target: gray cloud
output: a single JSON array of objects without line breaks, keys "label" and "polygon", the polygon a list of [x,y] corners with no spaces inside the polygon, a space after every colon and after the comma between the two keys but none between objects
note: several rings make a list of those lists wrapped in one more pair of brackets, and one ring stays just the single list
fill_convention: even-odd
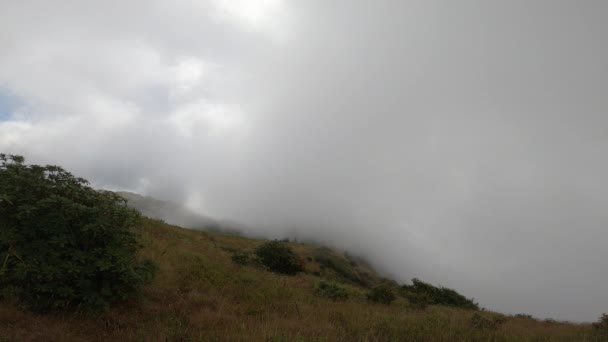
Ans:
[{"label": "gray cloud", "polygon": [[98,187],[133,190],[159,198],[179,201],[210,215],[249,223],[254,231],[277,236],[290,234],[321,240],[365,254],[377,266],[402,281],[415,277],[456,288],[493,310],[575,320],[593,320],[608,307],[601,285],[608,280],[604,272],[607,181],[606,132],[607,50],[603,42],[607,5],[599,1],[374,1],[308,1],[301,3],[270,1],[217,1],[207,2],[75,2],[8,1],[0,7],[0,93],[20,104],[6,121],[0,122],[0,150],[27,155],[31,162],[58,163],[89,179]]}]

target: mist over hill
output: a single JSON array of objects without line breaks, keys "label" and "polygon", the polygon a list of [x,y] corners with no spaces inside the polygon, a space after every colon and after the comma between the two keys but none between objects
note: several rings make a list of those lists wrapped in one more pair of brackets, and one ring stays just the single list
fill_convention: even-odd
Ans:
[{"label": "mist over hill", "polygon": [[123,191],[115,191],[121,196],[127,200],[127,205],[137,210],[147,217],[164,221],[170,224],[187,228],[203,230],[222,231],[228,233],[240,233],[244,226],[241,224],[233,221],[225,220],[218,220],[191,210],[180,204],[170,201],[161,200],[148,196],[144,196],[133,192]]},{"label": "mist over hill", "polygon": [[144,215],[151,218],[162,220],[170,224],[195,229],[207,229],[219,223],[215,220],[206,216],[198,214],[188,209],[183,206],[173,202],[159,200],[149,196],[144,196],[136,193],[124,191],[117,191],[117,193],[127,200],[127,204],[131,207],[138,210]]},{"label": "mist over hill", "polygon": [[[226,232],[222,224],[172,203],[132,193],[115,193],[92,188],[86,179],[77,177],[57,165],[24,165],[24,157],[0,153],[0,249],[4,262],[0,271],[0,341],[30,341],[137,340],[154,341],[237,340],[250,341],[403,341],[604,341],[608,335],[608,314],[603,314],[595,324],[581,324],[551,319],[542,320],[526,313],[510,314],[496,312],[480,307],[479,303],[454,289],[413,278],[410,285],[381,275],[367,262],[344,251],[317,244],[287,239],[256,239]],[[203,229],[188,229],[168,224],[161,219],[149,218],[145,215],[184,221]],[[142,216],[125,205],[125,198],[146,213]]]}]

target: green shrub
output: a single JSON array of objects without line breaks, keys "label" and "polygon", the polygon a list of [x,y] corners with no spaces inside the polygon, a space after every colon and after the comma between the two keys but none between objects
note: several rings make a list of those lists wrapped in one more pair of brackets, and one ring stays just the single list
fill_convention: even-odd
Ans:
[{"label": "green shrub", "polygon": [[374,287],[367,293],[367,299],[370,301],[376,302],[384,304],[389,304],[393,302],[396,298],[396,297],[391,287],[386,284],[382,284]]},{"label": "green shrub", "polygon": [[608,338],[608,314],[604,313],[598,320],[598,321],[592,324],[595,334],[599,337],[604,338]]},{"label": "green shrub", "polygon": [[289,275],[293,275],[304,270],[303,265],[303,261],[299,259],[295,253],[289,248],[284,241],[272,240],[274,241],[269,241],[263,244],[256,249],[255,253],[260,263],[271,271],[277,273]]},{"label": "green shrub", "polygon": [[329,298],[335,301],[342,300],[346,300],[349,296],[347,290],[343,287],[335,283],[331,282],[323,281],[319,281],[316,285],[316,293],[320,296],[324,297]]},{"label": "green shrub", "polygon": [[424,293],[409,293],[406,298],[407,298],[411,306],[415,309],[420,311],[425,310],[428,306],[432,304],[432,301],[428,294]]},{"label": "green shrub", "polygon": [[0,295],[4,299],[16,300],[24,306],[34,311],[44,311],[77,307],[84,309],[103,309],[116,302],[124,300],[137,293],[141,286],[152,278],[157,266],[149,261],[137,263],[136,252],[141,247],[137,240],[137,235],[128,229],[139,221],[139,214],[126,206],[125,200],[115,193],[93,190],[84,179],[75,177],[58,166],[25,165],[23,157],[0,154],[0,288],[4,289]]},{"label": "green shrub", "polygon": [[250,257],[249,253],[245,252],[239,252],[237,251],[232,254],[231,258],[234,263],[241,265],[245,265],[249,264],[250,261]]},{"label": "green shrub", "polygon": [[440,305],[463,308],[468,309],[479,310],[479,306],[474,301],[463,296],[454,290],[447,288],[437,287],[414,278],[412,281],[413,285],[403,285],[401,288],[401,294],[413,304],[418,306],[435,305]]},{"label": "green shrub", "polygon": [[515,314],[514,317],[517,318],[533,320],[535,320],[535,319],[532,315],[523,313],[518,313],[520,314]]}]

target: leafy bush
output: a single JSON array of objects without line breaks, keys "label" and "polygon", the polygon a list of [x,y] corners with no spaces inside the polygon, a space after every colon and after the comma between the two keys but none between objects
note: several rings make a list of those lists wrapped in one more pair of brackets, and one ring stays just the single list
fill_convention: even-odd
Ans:
[{"label": "leafy bush", "polygon": [[139,221],[139,214],[126,206],[124,199],[114,193],[97,191],[89,187],[86,180],[74,176],[58,166],[24,165],[24,157],[0,154],[0,255],[2,264],[0,270],[0,295],[4,299],[15,299],[27,308],[37,311],[78,307],[84,309],[104,309],[112,303],[124,300],[137,293],[141,286],[152,278],[156,267],[151,261],[136,263],[136,252],[141,247],[137,240],[137,235],[128,229]]},{"label": "leafy bush", "polygon": [[376,302],[384,304],[389,304],[393,302],[396,298],[396,297],[391,287],[386,284],[382,284],[374,287],[367,293],[367,299],[370,301]]},{"label": "leafy bush", "polygon": [[343,287],[335,283],[325,281],[321,281],[316,284],[316,293],[323,297],[329,298],[335,301],[341,300],[345,300],[349,297],[347,290]]},{"label": "leafy bush", "polygon": [[284,241],[273,240],[265,243],[256,249],[255,253],[259,262],[273,272],[290,275],[293,275],[304,270],[303,263]]},{"label": "leafy bush", "polygon": [[249,264],[250,258],[250,257],[249,253],[243,252],[238,252],[238,251],[233,253],[231,258],[234,263],[241,265],[245,265]]},{"label": "leafy bush", "polygon": [[440,305],[463,308],[468,309],[479,310],[479,306],[474,301],[463,296],[454,290],[447,288],[437,287],[414,278],[412,281],[413,285],[403,285],[401,288],[401,294],[413,304],[418,306],[435,305]]},{"label": "leafy bush", "polygon": [[515,314],[514,317],[517,318],[533,320],[535,320],[535,319],[532,315],[523,313],[518,313],[520,314]]},{"label": "leafy bush", "polygon": [[409,293],[406,298],[407,298],[410,304],[414,309],[422,311],[426,309],[432,302],[432,301],[428,294],[424,293]]},{"label": "leafy bush", "polygon": [[608,314],[604,313],[598,320],[598,321],[592,324],[593,327],[595,332],[598,337],[607,338],[608,338]]}]

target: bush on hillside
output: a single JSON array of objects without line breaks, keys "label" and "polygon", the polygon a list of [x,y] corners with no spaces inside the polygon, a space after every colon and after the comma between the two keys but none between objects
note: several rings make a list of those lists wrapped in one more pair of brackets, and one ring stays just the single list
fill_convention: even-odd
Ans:
[{"label": "bush on hillside", "polygon": [[289,275],[294,275],[304,270],[303,263],[284,241],[272,240],[263,244],[256,249],[255,253],[259,262],[271,271],[277,273]]},{"label": "bush on hillside", "polygon": [[367,299],[370,301],[385,304],[389,304],[393,302],[396,298],[395,294],[390,286],[386,284],[381,284],[372,288],[367,294]]},{"label": "bush on hillside", "polygon": [[320,264],[320,269],[323,270],[329,269],[334,271],[339,278],[344,282],[348,282],[362,286],[367,287],[370,285],[370,282],[366,279],[361,278],[355,271],[352,265],[346,259],[342,259],[335,256],[330,253],[326,253],[325,255],[318,254],[320,255],[315,256],[315,261]]},{"label": "bush on hillside", "polygon": [[514,315],[515,319],[516,318],[524,319],[535,320],[535,319],[532,315],[523,313],[519,313]]},{"label": "bush on hillside", "polygon": [[432,301],[428,294],[424,293],[409,293],[406,298],[407,298],[410,305],[410,306],[416,310],[422,311],[426,309],[432,302]]},{"label": "bush on hillside", "polygon": [[469,299],[449,288],[437,287],[414,278],[412,281],[413,285],[403,285],[401,288],[402,295],[412,303],[418,306],[435,305],[440,305],[463,308],[468,309],[479,310],[479,306],[471,299]]},{"label": "bush on hillside", "polygon": [[241,252],[237,251],[232,254],[231,259],[234,263],[244,266],[250,263],[250,254],[246,252]]},{"label": "bush on hillside", "polygon": [[598,337],[607,338],[608,338],[608,314],[604,313],[598,320],[598,321],[592,324],[593,327],[595,332]]},{"label": "bush on hillside", "polygon": [[0,277],[1,299],[13,299],[29,309],[37,311],[72,308],[91,309],[103,309],[116,302],[124,300],[137,293],[141,286],[152,278],[156,266],[147,260],[139,264],[136,260],[136,253],[140,246],[134,233],[128,228],[138,222],[139,214],[126,206],[124,199],[114,193],[97,191],[88,186],[88,182],[71,174],[58,166],[24,165],[24,157],[0,154],[0,254],[1,260]]},{"label": "bush on hillside", "polygon": [[346,300],[349,296],[347,291],[344,287],[332,282],[323,281],[319,281],[316,285],[316,293],[320,296],[324,297],[329,298],[335,301],[342,300]]}]

